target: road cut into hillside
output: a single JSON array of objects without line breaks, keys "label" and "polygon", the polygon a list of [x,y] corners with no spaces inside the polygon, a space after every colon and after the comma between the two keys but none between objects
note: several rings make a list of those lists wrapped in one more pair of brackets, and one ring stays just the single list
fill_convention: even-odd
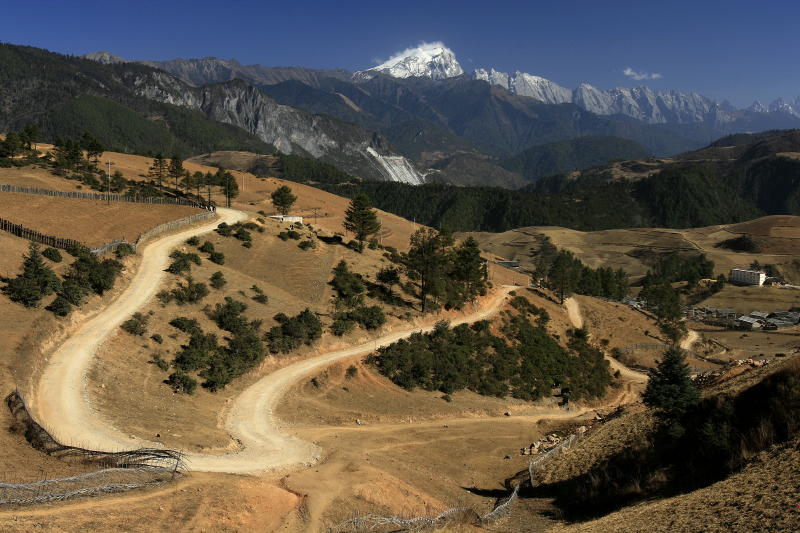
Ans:
[{"label": "road cut into hillside", "polygon": [[[212,231],[221,222],[232,224],[246,218],[245,213],[229,209],[218,209],[219,218],[210,223],[161,238],[150,243],[143,249],[141,262],[130,284],[106,309],[83,324],[61,345],[53,351],[29,404],[34,416],[59,441],[65,444],[103,451],[117,451],[162,445],[125,434],[104,421],[92,408],[88,400],[87,377],[97,351],[121,324],[154,297],[160,286],[171,251],[192,236]],[[304,376],[337,360],[365,354],[417,332],[430,330],[433,326],[407,328],[357,346],[324,354],[292,364],[264,377],[248,388],[234,400],[226,420],[226,430],[241,444],[242,450],[219,455],[188,453],[185,457],[189,470],[236,473],[254,473],[317,462],[321,452],[315,445],[282,432],[273,411],[288,388]],[[453,324],[473,322],[491,316],[502,306],[508,294],[515,287],[503,287],[482,309],[453,321]]]},{"label": "road cut into hillside", "polygon": [[[171,251],[192,236],[212,231],[221,222],[232,224],[246,218],[246,213],[230,209],[218,209],[219,218],[213,222],[154,240],[143,249],[141,263],[130,284],[107,308],[83,324],[61,345],[52,353],[35,391],[30,406],[34,417],[62,443],[102,451],[119,451],[147,447],[161,447],[161,444],[125,434],[105,421],[93,410],[88,398],[87,377],[96,354],[103,344],[123,322],[154,297],[161,284]],[[294,363],[265,376],[246,389],[233,400],[225,422],[226,431],[241,445],[239,450],[221,454],[185,453],[185,461],[189,470],[243,474],[252,474],[313,464],[320,459],[322,450],[314,444],[284,432],[274,412],[280,400],[291,386],[304,377],[338,360],[361,356],[413,334],[433,330],[433,325],[404,328],[374,340],[345,349],[329,352]],[[451,322],[454,325],[473,322],[490,317],[502,308],[510,292],[519,287],[499,287],[495,293],[482,307]],[[612,361],[612,366],[624,371],[630,380],[641,382],[647,377]],[[577,302],[573,302],[569,312],[574,320],[581,316]],[[575,417],[575,413],[566,412],[561,416],[542,416],[546,419]]]}]

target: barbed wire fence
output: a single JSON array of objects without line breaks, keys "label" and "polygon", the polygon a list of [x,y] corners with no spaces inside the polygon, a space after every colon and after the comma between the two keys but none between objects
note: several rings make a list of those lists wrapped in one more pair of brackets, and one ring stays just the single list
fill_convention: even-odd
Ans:
[{"label": "barbed wire fence", "polygon": [[[463,506],[449,509],[434,517],[419,517],[383,516],[372,514],[357,516],[347,521],[328,529],[328,533],[357,533],[368,532],[421,531],[444,527],[448,525],[469,523],[478,526],[488,526],[507,516],[519,498],[519,494],[524,482],[524,478],[515,485],[510,495],[499,503],[489,512],[481,515],[470,507]],[[570,449],[574,443],[587,433],[575,433],[529,463],[528,469],[529,481],[531,488],[535,486],[536,471],[549,459]]]},{"label": "barbed wire fence", "polygon": [[147,486],[161,484],[174,480],[185,468],[183,453],[173,450],[154,448],[143,448],[118,452],[107,452],[87,449],[63,444],[33,419],[21,393],[17,390],[5,398],[16,424],[21,427],[28,442],[36,450],[89,471],[65,477],[48,478],[18,483],[13,479],[0,482],[0,505],[52,502],[77,497],[121,492]]}]

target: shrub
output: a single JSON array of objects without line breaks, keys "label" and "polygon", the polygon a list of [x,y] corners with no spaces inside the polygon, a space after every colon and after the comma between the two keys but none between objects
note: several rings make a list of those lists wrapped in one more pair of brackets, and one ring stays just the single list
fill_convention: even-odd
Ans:
[{"label": "shrub", "polygon": [[288,238],[290,238],[294,240],[300,240],[302,235],[298,232],[294,230],[289,230],[287,233]]},{"label": "shrub", "polygon": [[280,325],[271,328],[266,337],[271,353],[288,353],[303,344],[310,345],[315,340],[321,337],[323,326],[318,316],[308,309],[306,309],[294,317],[289,317],[282,313],[277,314],[274,318]]},{"label": "shrub", "polygon": [[214,252],[210,254],[209,259],[212,262],[219,265],[223,265],[225,262],[225,257],[223,253],[219,252]]},{"label": "shrub", "polygon": [[181,370],[178,370],[170,375],[165,382],[172,387],[175,392],[189,394],[189,395],[193,394],[197,386],[197,381],[185,373]]},{"label": "shrub", "polygon": [[196,265],[201,265],[201,259],[197,254],[191,253],[184,253],[176,250],[169,255],[174,260],[165,271],[178,275],[190,271],[192,262]]},{"label": "shrub", "polygon": [[331,324],[330,329],[333,334],[337,336],[342,336],[350,332],[354,329],[356,324],[353,320],[349,319],[346,313],[339,313],[334,319],[333,323]]},{"label": "shrub", "polygon": [[307,250],[316,248],[316,243],[312,240],[304,240],[298,244],[298,247],[303,250]]},{"label": "shrub", "polygon": [[170,367],[169,362],[163,359],[160,353],[156,352],[152,354],[152,361],[157,367],[163,371],[167,371]]},{"label": "shrub", "polygon": [[355,377],[357,374],[357,367],[353,365],[350,365],[347,369],[345,375],[347,379],[351,379]]},{"label": "shrub", "polygon": [[382,309],[378,306],[371,306],[367,307],[362,307],[348,313],[351,319],[353,319],[366,329],[371,330],[376,329],[385,324],[386,318]]},{"label": "shrub", "polygon": [[186,244],[192,246],[198,246],[199,242],[199,240],[197,236],[193,236],[186,241]]},{"label": "shrub", "polygon": [[217,229],[215,231],[220,235],[225,237],[229,237],[232,234],[233,228],[223,221],[222,223],[218,225]]},{"label": "shrub", "polygon": [[741,236],[725,240],[720,242],[715,245],[717,247],[729,249],[738,252],[757,253],[760,251],[757,245],[749,235],[741,235]]},{"label": "shrub", "polygon": [[378,248],[379,246],[378,240],[374,238],[369,241],[368,247],[370,250],[374,250]]},{"label": "shrub", "polygon": [[350,271],[346,262],[342,259],[333,270],[333,278],[330,283],[333,287],[337,294],[334,302],[337,308],[356,308],[363,304],[365,288],[360,275]]},{"label": "shrub", "polygon": [[56,249],[51,247],[49,247],[42,251],[42,255],[46,258],[55,263],[60,263],[62,260],[62,256],[60,252]]},{"label": "shrub", "polygon": [[217,271],[212,274],[210,279],[210,283],[213,288],[217,290],[221,289],[225,286],[227,282],[224,277],[223,273],[221,271]]},{"label": "shrub", "polygon": [[72,310],[73,305],[71,303],[66,297],[61,294],[60,293],[46,309],[52,312],[56,315],[62,317],[67,316]]},{"label": "shrub", "polygon": [[170,325],[183,332],[192,335],[199,333],[202,333],[202,331],[197,320],[181,316],[174,319],[169,322]]},{"label": "shrub", "polygon": [[289,236],[287,232],[280,232],[278,235],[278,236],[281,240],[286,241],[289,239]]},{"label": "shrub", "polygon": [[117,259],[121,259],[128,256],[133,255],[135,251],[132,245],[128,243],[122,243],[116,248],[114,253]]},{"label": "shrub", "polygon": [[160,290],[156,295],[156,297],[163,307],[172,301],[174,297],[172,292],[167,290]]},{"label": "shrub", "polygon": [[21,274],[14,278],[8,280],[2,291],[9,296],[12,301],[21,303],[27,307],[36,307],[44,296],[48,296],[61,288],[61,281],[58,277],[45,263],[39,250],[38,244],[30,243],[28,255],[24,256]]},{"label": "shrub", "polygon": [[199,247],[199,251],[210,254],[214,252],[215,248],[213,244],[209,241],[206,241]]},{"label": "shrub", "polygon": [[151,339],[158,344],[162,344],[163,342],[163,337],[159,334],[156,333],[156,334],[151,335]]},{"label": "shrub", "polygon": [[66,299],[71,304],[76,307],[82,305],[83,301],[87,294],[87,290],[78,283],[74,279],[68,278],[62,284],[59,295]]},{"label": "shrub", "polygon": [[250,232],[246,230],[243,226],[239,226],[233,235],[237,239],[246,242],[250,242],[252,239]]},{"label": "shrub", "polygon": [[246,241],[242,243],[242,246],[246,248],[252,248],[252,241]]},{"label": "shrub", "polygon": [[137,312],[131,318],[124,322],[121,326],[122,329],[131,335],[142,336],[146,333],[146,329],[149,318],[141,313]]},{"label": "shrub", "polygon": [[260,287],[254,284],[251,288],[252,291],[257,294],[251,298],[260,303],[264,304],[268,304],[268,297]]},{"label": "shrub", "polygon": [[187,303],[195,303],[200,301],[208,295],[209,291],[207,287],[204,283],[195,283],[191,277],[189,277],[186,284],[180,284],[177,288],[173,289],[171,294],[179,305],[183,305]]}]

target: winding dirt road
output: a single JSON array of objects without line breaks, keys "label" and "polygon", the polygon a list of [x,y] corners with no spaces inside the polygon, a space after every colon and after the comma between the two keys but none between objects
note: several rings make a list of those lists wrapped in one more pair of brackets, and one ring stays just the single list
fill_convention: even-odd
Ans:
[{"label": "winding dirt road", "polygon": [[[145,305],[156,294],[168,263],[171,250],[192,236],[212,231],[221,222],[234,223],[245,218],[245,213],[229,209],[218,209],[219,220],[156,240],[144,248],[139,268],[129,286],[101,313],[86,322],[52,354],[29,405],[34,416],[62,443],[104,451],[119,451],[142,447],[160,447],[160,444],[128,436],[103,421],[91,408],[87,391],[87,376],[96,353],[102,345],[131,314]],[[311,464],[319,459],[320,451],[315,445],[282,432],[272,412],[288,388],[304,376],[335,361],[368,353],[381,346],[388,345],[417,331],[430,331],[433,326],[408,328],[348,349],[332,352],[298,362],[265,376],[240,394],[234,401],[226,421],[226,430],[243,445],[242,450],[221,455],[190,453],[184,456],[189,469],[199,471],[238,473],[254,473],[301,464]],[[479,311],[454,321],[454,325],[483,319],[495,313],[514,287],[504,287],[498,291],[491,303]]]}]

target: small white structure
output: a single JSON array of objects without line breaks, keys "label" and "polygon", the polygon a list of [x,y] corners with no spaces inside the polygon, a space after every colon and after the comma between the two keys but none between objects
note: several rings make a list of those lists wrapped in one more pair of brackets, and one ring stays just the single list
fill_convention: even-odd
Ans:
[{"label": "small white structure", "polygon": [[268,217],[281,222],[296,223],[303,223],[303,217],[301,216],[276,215],[272,215]]},{"label": "small white structure", "polygon": [[759,286],[763,285],[767,277],[764,272],[754,270],[736,269],[731,269],[729,280],[734,283],[746,285],[754,285]]}]

